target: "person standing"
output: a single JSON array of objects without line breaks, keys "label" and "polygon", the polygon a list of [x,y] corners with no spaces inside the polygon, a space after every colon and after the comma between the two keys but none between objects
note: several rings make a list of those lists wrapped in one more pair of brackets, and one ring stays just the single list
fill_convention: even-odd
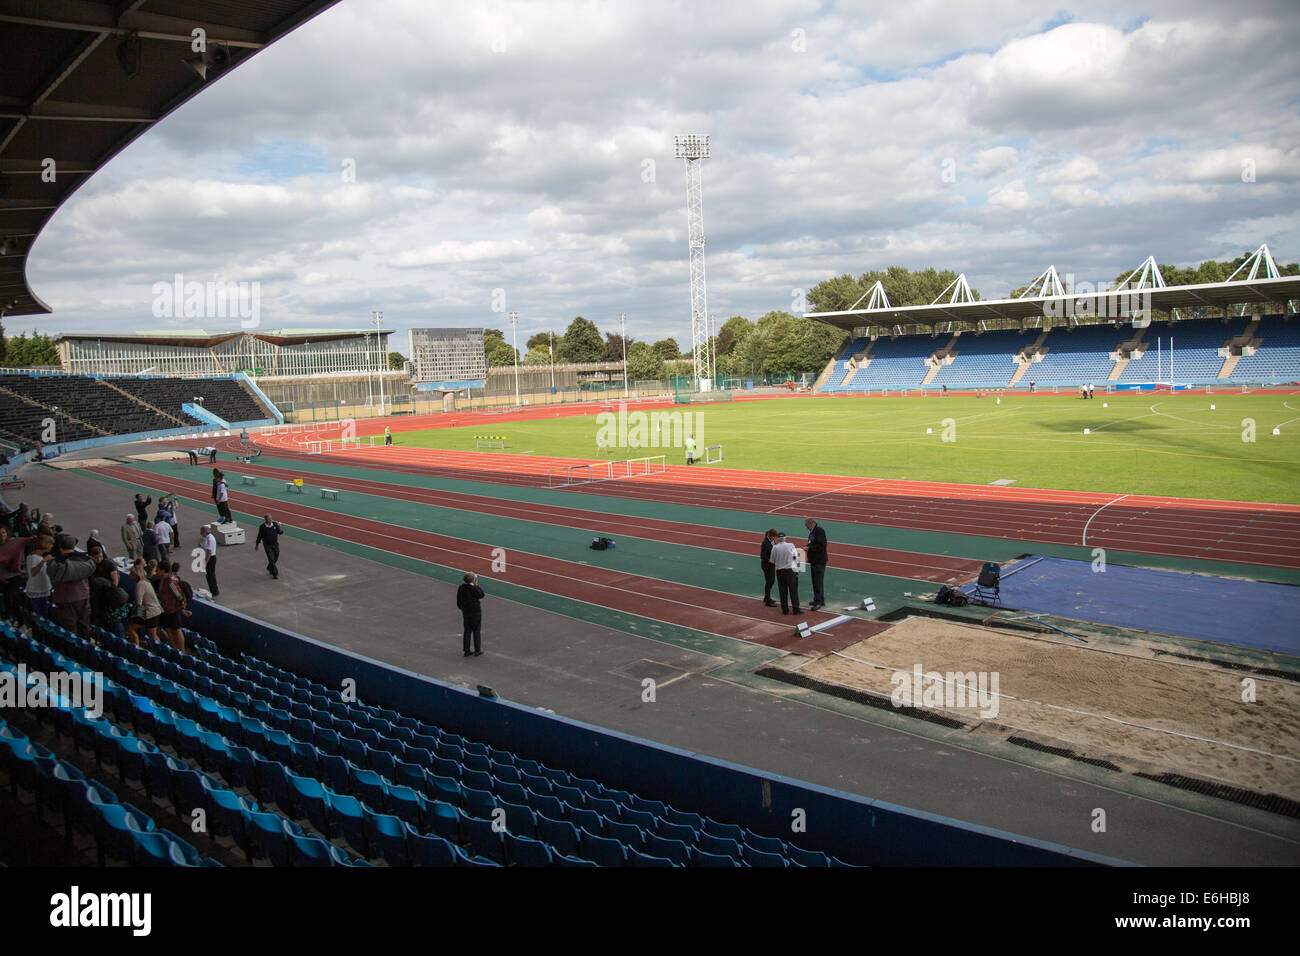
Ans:
[{"label": "person standing", "polygon": [[827,540],[825,532],[814,519],[807,518],[804,523],[809,533],[805,550],[807,562],[810,566],[813,591],[813,601],[810,606],[810,610],[816,610],[824,606],[825,602],[823,588],[824,575],[828,559]]},{"label": "person standing", "polygon": [[166,502],[167,508],[167,519],[172,531],[174,540],[179,544],[181,537],[181,529],[179,523],[177,495],[173,494],[168,497]]},{"label": "person standing", "polygon": [[229,523],[233,522],[228,502],[228,489],[223,472],[217,471],[214,487],[214,499],[217,505],[218,511],[223,523]]},{"label": "person standing", "polygon": [[203,552],[205,561],[205,572],[208,588],[214,599],[220,594],[216,578],[217,544],[210,525],[203,525],[202,530],[202,535],[200,543],[200,547]]},{"label": "person standing", "polygon": [[72,535],[64,533],[55,538],[55,558],[48,566],[48,574],[52,584],[53,618],[59,625],[83,638],[90,637],[90,578],[96,570],[96,565],[90,555],[76,550],[77,539]]},{"label": "person standing", "polygon": [[121,529],[121,536],[126,554],[132,563],[140,556],[141,540],[140,528],[134,515],[128,514]]},{"label": "person standing", "polygon": [[27,581],[25,587],[30,613],[33,618],[43,619],[48,617],[52,587],[48,574],[48,565],[54,559],[52,553],[55,539],[46,535],[33,539],[32,548],[26,558]]},{"label": "person standing", "polygon": [[174,563],[162,576],[158,586],[158,595],[163,611],[160,621],[160,625],[167,640],[173,647],[183,652],[185,648],[183,632],[183,618],[190,615],[185,593],[181,586],[177,567]]},{"label": "person standing", "polygon": [[152,639],[158,639],[158,627],[163,610],[156,591],[149,579],[142,560],[137,560],[131,570],[131,577],[134,583],[132,595],[133,612],[127,623],[127,637],[134,644],[139,644],[138,633],[142,628]]},{"label": "person standing", "polygon": [[384,431],[385,441],[385,446],[389,446],[393,444],[392,439],[391,431],[390,427],[386,426]]},{"label": "person standing", "polygon": [[685,453],[687,465],[692,465],[696,457],[696,444],[693,436],[687,436],[685,440]]},{"label": "person standing", "polygon": [[760,561],[764,579],[764,595],[763,602],[765,606],[772,607],[777,606],[770,593],[776,581],[776,567],[772,560],[772,551],[777,538],[777,533],[775,529],[769,529],[765,534],[760,549]]},{"label": "person standing", "polygon": [[799,604],[797,570],[798,554],[794,545],[787,541],[784,533],[777,532],[777,541],[772,550],[772,559],[775,566],[779,597],[783,614],[795,613],[802,613]]},{"label": "person standing", "polygon": [[144,531],[141,537],[142,557],[147,562],[157,562],[159,558],[158,547],[158,537],[152,522],[146,522]]},{"label": "person standing", "polygon": [[92,529],[88,537],[86,544],[86,551],[91,554],[97,547],[105,559],[111,557],[99,537],[100,533],[98,529]]},{"label": "person standing", "polygon": [[153,526],[157,541],[158,560],[163,564],[170,564],[170,549],[173,543],[173,536],[170,523],[165,520],[164,516],[166,512],[159,510],[159,516]]},{"label": "person standing", "polygon": [[145,527],[148,520],[148,507],[152,502],[152,497],[146,497],[137,492],[134,501],[134,505],[138,518],[138,523],[141,528]]},{"label": "person standing", "polygon": [[[456,599],[457,607],[461,610],[463,619],[463,656],[481,656],[481,600],[486,594],[477,583],[478,577],[473,572],[464,574],[463,582],[458,589]],[[473,649],[471,652],[471,635],[473,640]]]},{"label": "person standing", "polygon": [[264,547],[267,560],[267,571],[273,578],[278,580],[278,562],[280,551],[278,541],[283,532],[282,526],[268,515],[265,515],[263,524],[259,528],[255,543],[255,551],[260,547]]}]

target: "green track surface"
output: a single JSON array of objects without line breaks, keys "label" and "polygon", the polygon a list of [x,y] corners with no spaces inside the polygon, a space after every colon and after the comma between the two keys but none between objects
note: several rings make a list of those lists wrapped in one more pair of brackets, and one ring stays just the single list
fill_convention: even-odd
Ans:
[{"label": "green track surface", "polygon": [[[598,443],[606,423],[594,415],[506,422],[492,428],[459,427],[396,433],[396,445],[474,451],[474,435],[488,431],[507,435],[506,452],[565,457],[622,459],[664,453],[671,464],[682,461],[680,434],[690,416],[700,446],[722,444],[724,460],[721,467],[981,484],[1013,478],[1018,486],[1147,495],[1300,503],[1300,395],[1196,392],[1176,395],[1123,393],[1086,400],[1063,395],[903,398],[807,398],[685,406],[664,410],[657,441],[652,417],[645,419],[645,444],[637,443],[636,419],[629,416],[625,443],[606,448]],[[604,433],[618,440],[618,427]]]}]

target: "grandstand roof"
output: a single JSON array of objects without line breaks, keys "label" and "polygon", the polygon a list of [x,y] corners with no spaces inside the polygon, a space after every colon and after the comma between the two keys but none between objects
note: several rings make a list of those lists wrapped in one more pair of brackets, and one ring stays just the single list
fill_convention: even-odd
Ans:
[{"label": "grandstand roof", "polygon": [[[935,325],[953,321],[975,324],[994,319],[1025,319],[1058,316],[1097,314],[1087,300],[1098,300],[1115,295],[1126,296],[1129,290],[1118,292],[1113,290],[1093,296],[1079,293],[958,303],[939,303],[927,305],[805,313],[805,317],[848,330],[867,325]],[[1142,307],[1161,312],[1199,307],[1230,308],[1237,305],[1270,307],[1279,312],[1288,311],[1287,301],[1300,299],[1300,276],[1285,276],[1136,290],[1144,298]]]},{"label": "grandstand roof", "polygon": [[[81,184],[150,127],[216,79],[339,0],[0,0],[0,138],[0,316],[45,314],[53,311],[30,290],[26,277],[27,254],[44,225]],[[192,50],[197,29],[203,30],[205,51]]]},{"label": "grandstand roof", "polygon": [[[328,341],[375,334],[376,329],[307,329],[210,332],[203,330],[170,330],[123,332],[83,332],[58,334],[53,341],[88,340],[98,342],[113,342],[155,345],[179,345],[195,347],[209,347],[243,335],[248,335],[277,345]],[[392,330],[380,330],[381,335],[392,335]]]}]

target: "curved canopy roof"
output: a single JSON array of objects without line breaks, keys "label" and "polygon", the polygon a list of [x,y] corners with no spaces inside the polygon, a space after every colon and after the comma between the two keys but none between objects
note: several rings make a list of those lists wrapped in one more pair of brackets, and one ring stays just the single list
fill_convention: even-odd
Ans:
[{"label": "curved canopy roof", "polygon": [[52,310],[31,291],[26,278],[27,253],[49,218],[83,182],[150,127],[216,79],[339,0],[0,0],[0,201],[0,316],[46,314]]}]

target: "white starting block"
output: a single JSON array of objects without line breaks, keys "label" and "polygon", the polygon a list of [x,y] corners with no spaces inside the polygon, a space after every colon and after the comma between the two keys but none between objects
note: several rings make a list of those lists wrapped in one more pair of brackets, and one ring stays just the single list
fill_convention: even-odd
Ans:
[{"label": "white starting block", "polygon": [[320,490],[322,499],[330,497],[337,501],[340,498],[340,494],[339,490],[322,487]]},{"label": "white starting block", "polygon": [[219,545],[226,546],[246,543],[245,531],[234,522],[214,524],[213,533]]},{"label": "white starting block", "polygon": [[807,622],[801,622],[796,625],[795,634],[801,639],[805,639],[812,636],[812,631]]},{"label": "white starting block", "polygon": [[241,484],[246,485],[256,485],[257,476],[241,475]]}]

